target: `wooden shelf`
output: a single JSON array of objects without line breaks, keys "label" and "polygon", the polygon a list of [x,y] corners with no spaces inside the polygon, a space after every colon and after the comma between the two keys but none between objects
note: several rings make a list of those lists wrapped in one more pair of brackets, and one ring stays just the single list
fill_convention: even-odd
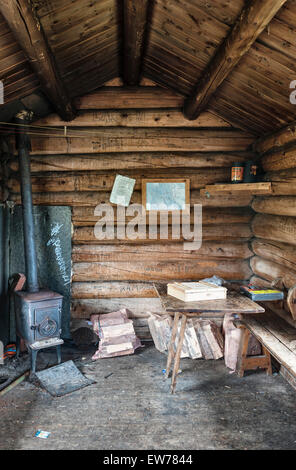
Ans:
[{"label": "wooden shelf", "polygon": [[207,185],[204,189],[200,190],[202,195],[208,195],[220,193],[236,194],[241,193],[250,193],[256,195],[272,194],[272,182],[259,182],[257,183],[252,183],[230,184],[223,184]]}]

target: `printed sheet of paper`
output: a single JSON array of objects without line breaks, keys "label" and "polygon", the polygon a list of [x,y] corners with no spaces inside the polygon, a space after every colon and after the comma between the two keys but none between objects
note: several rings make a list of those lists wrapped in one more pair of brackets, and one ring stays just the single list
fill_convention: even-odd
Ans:
[{"label": "printed sheet of paper", "polygon": [[134,188],[136,180],[131,178],[126,177],[121,175],[117,175],[115,180],[110,198],[110,202],[121,206],[128,207],[130,203],[131,198]]}]

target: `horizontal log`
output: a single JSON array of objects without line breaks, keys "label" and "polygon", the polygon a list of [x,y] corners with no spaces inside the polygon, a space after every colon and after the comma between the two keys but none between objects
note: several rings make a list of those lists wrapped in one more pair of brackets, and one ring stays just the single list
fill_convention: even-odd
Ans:
[{"label": "horizontal log", "polygon": [[255,256],[255,257],[251,259],[251,267],[255,275],[272,282],[277,279],[281,279],[286,289],[293,287],[296,283],[296,271],[292,271],[292,270],[274,262],[269,260],[264,259],[260,257]]},{"label": "horizontal log", "polygon": [[289,125],[270,135],[264,137],[256,141],[253,145],[254,151],[260,154],[266,153],[279,147],[282,147],[288,144],[296,143],[296,123],[290,123]]},{"label": "horizontal log", "polygon": [[[250,223],[254,215],[254,212],[248,208],[220,208],[204,207],[202,213],[202,220],[204,225],[216,225],[226,223],[234,224],[237,223]],[[88,226],[99,221],[100,217],[94,215],[95,211],[95,207],[91,208],[73,207],[72,220],[75,226]],[[122,225],[129,222],[134,217],[127,217],[123,220],[117,217],[117,211],[114,207],[114,213],[109,218],[106,214],[103,220],[114,220],[115,225]],[[194,224],[194,215],[192,212],[191,217],[191,223]],[[158,224],[167,223],[161,219],[160,219]],[[169,216],[169,224],[172,225],[172,218]],[[147,213],[146,221],[149,222],[149,216]]]},{"label": "horizontal log", "polygon": [[[45,193],[33,193],[33,203],[36,205],[51,205],[85,207],[93,207],[99,204],[108,203],[110,198],[110,192],[67,192]],[[249,205],[252,197],[250,194],[238,196],[234,195],[213,196],[209,198],[205,196],[201,196],[199,190],[192,190],[190,196],[190,201],[191,205],[197,204],[201,204],[206,207],[245,207]],[[132,196],[131,203],[134,204],[142,204],[142,197],[141,192],[135,191]],[[20,194],[11,193],[9,198],[17,204],[21,204]]]},{"label": "horizontal log", "polygon": [[253,199],[252,206],[253,210],[260,213],[277,215],[284,216],[296,216],[296,197],[287,197],[283,196],[283,197],[277,196],[279,197],[257,197]]},{"label": "horizontal log", "polygon": [[62,121],[57,114],[52,114],[44,118],[34,122],[34,126],[47,127],[62,127],[67,126],[68,128],[87,127],[178,127],[188,127],[192,128],[201,127],[230,127],[232,126],[221,118],[209,112],[203,112],[197,120],[191,122],[184,118],[182,111],[178,109],[126,109],[122,111],[105,109],[106,110],[88,111],[80,111],[76,117],[70,122]]},{"label": "horizontal log", "polygon": [[272,183],[272,190],[273,194],[280,196],[281,195],[296,195],[296,168],[291,168],[287,170],[269,172],[264,175],[264,180]]},{"label": "horizontal log", "polygon": [[71,304],[71,318],[77,318],[81,319],[85,318],[89,319],[92,314],[110,313],[121,309],[126,308],[130,311],[129,318],[149,318],[149,312],[162,313],[163,311],[159,298],[141,298],[141,300],[134,298],[113,298],[111,299],[101,299],[97,300],[93,299],[80,299],[74,300]]},{"label": "horizontal log", "polygon": [[221,242],[204,242],[199,250],[184,250],[183,243],[130,245],[123,244],[113,245],[74,245],[72,253],[72,262],[104,262],[117,261],[126,262],[132,260],[135,262],[148,262],[152,260],[165,261],[181,261],[208,260],[213,259],[217,260],[240,259],[246,259],[251,257],[252,253],[247,243]]},{"label": "horizontal log", "polygon": [[67,137],[51,136],[31,135],[32,155],[49,154],[84,154],[118,152],[172,151],[205,152],[242,151],[247,150],[248,146],[252,143],[253,137],[241,131],[231,129],[219,130],[197,129],[184,129],[162,128],[157,129],[147,128],[112,128],[98,128],[90,132],[89,130],[79,134],[77,130]]},{"label": "horizontal log", "polygon": [[295,271],[296,272],[296,246],[279,242],[266,240],[262,239],[255,239],[252,243],[253,252],[257,255],[261,257],[282,265]]},{"label": "horizontal log", "polygon": [[152,283],[126,282],[108,282],[76,282],[72,283],[72,299],[84,299],[129,298],[157,298],[158,296],[156,291]]},{"label": "horizontal log", "polygon": [[[212,226],[202,226],[202,237],[203,241],[209,241],[213,240],[220,241],[239,241],[248,240],[251,236],[251,230],[248,224],[229,224],[225,226],[214,225]],[[94,233],[94,227],[75,227],[73,235],[73,244],[82,244],[86,243],[91,244],[105,243],[109,244],[118,243],[143,243],[143,240],[138,239],[136,240],[131,240],[127,238],[123,240],[114,239],[114,240],[97,240]],[[154,240],[150,238],[149,240],[148,228],[147,227],[145,243],[156,243],[160,241],[158,227],[149,227],[154,233],[158,233],[158,238]],[[171,227],[169,227],[168,236],[163,242],[176,242],[176,240],[172,238],[172,234]],[[180,237],[177,241],[185,241],[183,237]]]},{"label": "horizontal log", "polygon": [[111,109],[129,109],[170,108],[182,108],[184,98],[180,95],[161,87],[142,87],[103,87],[99,91],[86,95],[75,100],[75,105],[78,110],[94,110]]},{"label": "horizontal log", "polygon": [[195,261],[197,262],[180,261],[176,264],[169,261],[152,261],[143,263],[125,262],[104,262],[74,263],[73,268],[73,282],[96,281],[102,281],[106,279],[113,281],[125,281],[129,280],[144,281],[152,281],[185,280],[200,279],[216,275],[228,280],[241,280],[248,279],[251,275],[251,273],[248,262],[240,260],[235,261],[207,260]]},{"label": "horizontal log", "polygon": [[254,219],[252,225],[253,234],[257,237],[260,238],[288,243],[296,246],[296,218],[283,216],[267,215],[257,214]]},{"label": "horizontal log", "polygon": [[271,287],[271,282],[267,280],[257,276],[253,275],[250,279],[250,284],[253,285],[257,287]]},{"label": "horizontal log", "polygon": [[[87,191],[111,191],[113,187],[116,175],[115,171],[108,174],[92,172],[90,173],[76,173],[62,174],[58,173],[48,176],[41,175],[37,176],[32,176],[32,192],[71,192],[76,191],[80,192]],[[230,179],[230,170],[226,168],[210,168],[212,169],[184,170],[181,169],[176,172],[175,170],[132,170],[121,172],[122,175],[136,179],[135,190],[141,190],[142,186],[142,179],[157,178],[186,178],[190,179],[190,189],[199,189],[203,187],[207,184],[214,183],[226,179]],[[11,178],[8,182],[8,188],[15,193],[20,192],[20,185],[19,180],[15,178]]]},{"label": "horizontal log", "polygon": [[[245,152],[237,152],[236,154],[218,153],[206,153],[190,152],[183,154],[165,152],[157,153],[151,153],[147,152],[138,154],[133,153],[117,154],[79,155],[57,155],[31,156],[31,169],[32,173],[54,171],[52,172],[73,171],[105,171],[114,170],[118,171],[123,170],[151,169],[190,168],[230,167],[234,161],[245,161],[252,158],[252,154]],[[18,160],[12,160],[9,167],[14,171],[19,171]]]},{"label": "horizontal log", "polygon": [[[145,323],[150,315],[150,312],[155,313],[164,313],[160,304],[160,300],[148,298],[146,299],[139,299],[133,298],[129,299],[116,298],[112,299],[76,299],[72,302],[71,311],[71,319],[90,319],[92,314],[110,313],[118,310],[122,308],[126,308],[130,310],[129,318],[133,319],[134,326],[137,333],[137,335],[141,327],[144,328]],[[220,328],[222,325],[224,314],[214,313],[205,313],[200,315],[200,319],[210,319],[216,323]]]},{"label": "horizontal log", "polygon": [[281,150],[273,153],[267,154],[261,159],[262,167],[265,172],[282,170],[286,169],[295,168],[296,166],[296,148]]}]

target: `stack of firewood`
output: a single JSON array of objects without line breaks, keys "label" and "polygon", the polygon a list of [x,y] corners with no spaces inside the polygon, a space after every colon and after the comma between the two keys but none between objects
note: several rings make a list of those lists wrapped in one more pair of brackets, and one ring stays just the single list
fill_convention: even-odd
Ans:
[{"label": "stack of firewood", "polygon": [[108,314],[92,315],[91,319],[94,331],[98,336],[100,340],[98,349],[92,358],[94,360],[101,358],[120,356],[131,354],[139,347],[141,347],[141,342],[137,337],[134,330],[133,321],[127,318],[129,313],[127,309],[122,309],[122,310]]},{"label": "stack of firewood", "polygon": [[[181,354],[181,358],[189,357],[193,359],[203,358],[206,359],[219,359],[223,357],[224,353],[224,340],[221,331],[215,322],[207,320],[188,319],[186,326],[185,335]],[[161,352],[165,353],[168,349],[170,341],[173,322],[171,316],[167,315],[150,314],[148,321],[149,328],[156,348]],[[180,324],[179,324],[177,336],[176,335],[175,348],[178,342],[180,329]]]}]

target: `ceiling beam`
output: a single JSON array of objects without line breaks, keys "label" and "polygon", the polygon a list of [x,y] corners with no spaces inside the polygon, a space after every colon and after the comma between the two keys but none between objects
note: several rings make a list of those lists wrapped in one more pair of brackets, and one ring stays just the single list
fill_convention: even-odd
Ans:
[{"label": "ceiling beam", "polygon": [[151,6],[152,2],[148,0],[124,0],[123,10],[124,32],[124,49],[123,76],[125,84],[132,86],[138,85],[140,77],[142,62],[142,57],[145,46],[147,25],[149,12],[149,6]]},{"label": "ceiling beam", "polygon": [[261,33],[287,0],[250,0],[243,9],[237,21],[224,41],[221,45],[201,76],[192,95],[184,101],[184,116],[191,120],[196,119],[206,107],[209,101],[217,89],[228,76],[239,61],[251,47]]},{"label": "ceiling beam", "polygon": [[42,89],[56,110],[63,120],[69,121],[73,119],[75,115],[75,111],[58,71],[54,57],[49,47],[41,25],[32,8],[30,0],[0,0],[0,11],[8,24],[11,30],[30,63],[34,72],[38,75]]}]

